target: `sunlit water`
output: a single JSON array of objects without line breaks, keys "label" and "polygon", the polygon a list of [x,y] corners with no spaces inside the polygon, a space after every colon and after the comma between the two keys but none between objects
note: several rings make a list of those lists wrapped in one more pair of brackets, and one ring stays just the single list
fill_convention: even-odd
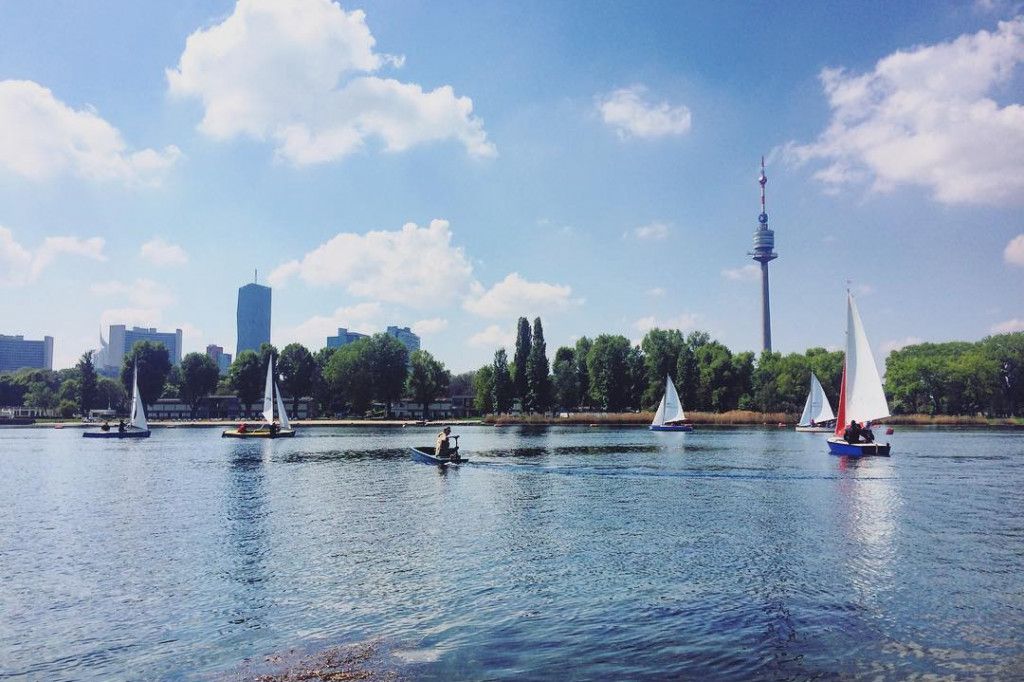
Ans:
[{"label": "sunlit water", "polygon": [[224,440],[212,429],[158,429],[147,442],[85,440],[77,430],[28,429],[0,430],[0,676],[42,679],[218,679],[274,652],[376,640],[389,650],[404,677],[419,679],[845,678],[926,675],[1002,678],[1024,677],[1024,433],[901,429],[894,437],[894,457],[849,461],[827,455],[823,436],[782,430],[705,428],[689,434],[655,434],[639,428],[461,428],[463,451],[474,463],[449,472],[410,462],[407,446],[432,441],[432,429],[304,429],[297,438],[266,442]]}]

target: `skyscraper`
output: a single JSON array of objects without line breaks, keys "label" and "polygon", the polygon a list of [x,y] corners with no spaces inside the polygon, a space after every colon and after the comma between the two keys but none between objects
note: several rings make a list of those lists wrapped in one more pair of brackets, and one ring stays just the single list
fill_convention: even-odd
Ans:
[{"label": "skyscraper", "polygon": [[344,328],[338,328],[338,332],[337,336],[328,336],[326,342],[326,348],[338,348],[363,338],[369,338],[366,334],[355,332],[351,332]]},{"label": "skyscraper", "polygon": [[232,362],[232,355],[224,352],[223,347],[213,344],[206,346],[206,354],[217,364],[220,376],[226,376]]},{"label": "skyscraper", "polygon": [[237,315],[237,343],[235,359],[244,350],[257,351],[262,343],[270,343],[271,313],[271,288],[253,282],[239,288],[238,292]]},{"label": "skyscraper", "polygon": [[386,333],[402,343],[407,349],[410,355],[414,352],[420,349],[420,338],[408,327],[387,326]]},{"label": "skyscraper", "polygon": [[0,372],[6,372],[15,371],[22,368],[36,368],[52,370],[53,358],[53,337],[47,335],[40,341],[27,340],[21,335],[14,336],[0,334]]},{"label": "skyscraper", "polygon": [[136,327],[128,328],[124,325],[109,325],[108,342],[104,343],[101,336],[101,350],[96,361],[100,367],[120,368],[125,354],[131,350],[137,341],[148,341],[162,344],[167,348],[170,361],[175,365],[180,364],[182,357],[182,329],[177,329],[173,332],[161,332],[154,328],[148,328]]},{"label": "skyscraper", "polygon": [[761,160],[761,172],[758,179],[761,189],[761,212],[758,219],[759,225],[754,234],[754,251],[747,253],[761,265],[762,294],[762,320],[763,350],[768,351],[772,350],[771,333],[768,263],[779,255],[774,250],[774,232],[768,228],[768,215],[766,211],[765,188],[767,181],[764,166],[764,156]]}]

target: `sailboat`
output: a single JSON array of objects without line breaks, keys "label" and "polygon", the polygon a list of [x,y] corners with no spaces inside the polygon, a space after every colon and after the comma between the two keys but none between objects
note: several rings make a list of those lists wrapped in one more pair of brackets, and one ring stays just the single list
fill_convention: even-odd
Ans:
[{"label": "sailboat", "polygon": [[810,389],[802,415],[795,430],[802,432],[828,432],[833,431],[833,426],[830,422],[834,421],[835,417],[821,384],[816,376],[812,371],[810,382]]},{"label": "sailboat", "polygon": [[844,430],[852,419],[863,425],[890,415],[882,384],[858,310],[852,295],[848,291],[847,340],[837,419],[833,437],[828,439],[829,452],[834,455],[851,456],[875,455],[890,456],[890,443],[849,443],[843,438]]},{"label": "sailboat", "polygon": [[[281,395],[273,375],[273,360],[271,356],[268,366],[265,384],[262,415],[265,421],[258,428],[250,430],[244,423],[237,428],[224,430],[221,437],[250,438],[268,438],[291,437],[295,435],[295,430],[291,428]],[[279,424],[274,422],[274,413],[275,397],[279,419]]]},{"label": "sailboat", "polygon": [[88,431],[81,434],[87,438],[146,438],[151,435],[146,418],[144,407],[139,390],[137,381],[138,369],[136,364],[133,376],[132,407],[129,422],[123,428],[119,425],[118,430],[111,430],[109,426],[105,424],[99,431]]},{"label": "sailboat", "polygon": [[692,431],[693,427],[686,418],[677,392],[671,377],[666,376],[666,389],[654,418],[649,428],[653,431],[664,431],[685,432]]}]

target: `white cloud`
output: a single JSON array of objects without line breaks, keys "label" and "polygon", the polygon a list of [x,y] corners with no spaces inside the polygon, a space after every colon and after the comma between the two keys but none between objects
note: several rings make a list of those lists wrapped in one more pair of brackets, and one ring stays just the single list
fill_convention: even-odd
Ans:
[{"label": "white cloud", "polygon": [[598,108],[604,122],[615,129],[621,138],[637,137],[649,139],[673,135],[677,136],[689,132],[691,125],[691,112],[685,105],[672,106],[667,101],[655,104],[645,100],[646,88],[640,84],[616,90],[598,100]]},{"label": "white cloud", "polygon": [[660,319],[655,316],[650,316],[638,319],[633,324],[633,328],[641,333],[645,333],[653,328],[686,331],[691,330],[697,327],[699,320],[699,315],[689,313],[685,313],[674,317]]},{"label": "white cloud", "polygon": [[753,280],[760,277],[760,269],[758,265],[749,264],[737,268],[723,269],[720,274],[727,279],[734,281]]},{"label": "white cloud", "polygon": [[949,42],[898,51],[879,60],[871,72],[859,75],[841,69],[825,69],[819,74],[832,110],[832,120],[816,142],[806,145],[788,144],[787,152],[798,161],[820,160],[829,164],[815,176],[833,189],[870,179],[874,191],[888,191],[903,184],[928,188],[939,203],[951,204],[1019,205],[1024,199],[1024,109],[1019,101],[1000,106],[993,97],[1000,94],[1020,95],[1003,87],[1012,84],[1016,67],[1024,58],[1024,16],[999,23],[997,30],[965,34]]},{"label": "white cloud", "polygon": [[918,344],[923,343],[923,339],[913,336],[909,336],[902,339],[889,340],[883,343],[881,347],[881,355],[883,358],[888,356],[892,352],[900,350],[905,347]]},{"label": "white cloud", "polygon": [[666,239],[669,235],[670,229],[666,223],[656,221],[645,225],[637,227],[624,233],[623,238],[633,237],[639,240],[654,241],[658,241]]},{"label": "white cloud", "polygon": [[646,293],[650,296],[655,297],[660,297],[664,296],[666,292],[664,288],[658,287],[653,287],[655,288],[648,289]]},{"label": "white cloud", "polygon": [[170,243],[160,237],[156,237],[142,245],[140,249],[140,255],[145,259],[156,265],[165,266],[185,265],[188,261],[188,256],[184,249],[178,245]]},{"label": "white cloud", "polygon": [[298,342],[313,350],[323,348],[326,344],[326,338],[337,334],[338,328],[345,328],[350,331],[371,334],[382,327],[383,312],[380,302],[364,302],[348,307],[338,307],[330,316],[314,316],[294,327],[283,329],[275,333],[275,338],[284,339],[283,343]]},{"label": "white cloud", "polygon": [[40,246],[33,251],[16,241],[11,230],[0,226],[0,286],[23,286],[34,281],[62,254],[79,256],[98,261],[105,261],[106,257],[103,251],[105,241],[98,237],[83,239],[76,237],[47,237]]},{"label": "white cloud", "polygon": [[469,345],[476,347],[483,347],[496,349],[501,348],[509,349],[515,344],[516,333],[515,329],[505,330],[496,324],[492,324],[479,332],[471,336],[468,341]]},{"label": "white cloud", "polygon": [[437,334],[448,328],[448,320],[443,318],[431,318],[415,322],[411,327],[413,332],[420,336],[424,336]]},{"label": "white cloud", "polygon": [[494,318],[521,315],[537,315],[543,312],[564,309],[578,302],[571,299],[572,291],[571,286],[527,281],[514,272],[487,290],[477,284],[473,293],[464,303],[464,309],[481,316]]},{"label": "white cloud", "polygon": [[32,180],[41,181],[66,173],[92,180],[118,180],[129,185],[158,185],[163,174],[181,156],[178,148],[170,145],[162,151],[147,149],[130,152],[119,131],[90,108],[74,110],[56,98],[50,90],[32,81],[0,80],[0,167]]},{"label": "white cloud", "polygon": [[428,227],[421,228],[410,222],[397,231],[372,231],[365,234],[340,233],[300,259],[284,263],[273,271],[268,279],[273,286],[281,287],[293,276],[298,276],[308,284],[316,286],[342,285],[351,295],[423,308],[445,305],[466,292],[472,280],[472,266],[461,247],[452,247],[452,235],[447,220],[433,220]]},{"label": "white cloud", "polygon": [[216,140],[244,135],[258,140],[272,139],[278,156],[298,166],[331,161],[362,149],[368,138],[380,139],[387,151],[398,152],[426,142],[451,139],[461,142],[471,156],[490,157],[496,154],[468,97],[457,97],[449,84],[425,92],[420,85],[369,75],[387,66],[400,67],[404,59],[374,52],[376,42],[360,9],[348,13],[332,0],[239,0],[232,14],[220,23],[198,30],[188,37],[177,68],[166,70],[169,90],[175,96],[200,98],[205,111],[199,129]]},{"label": "white cloud", "polygon": [[128,283],[114,280],[96,283],[90,286],[90,292],[94,297],[109,299],[115,299],[119,302],[127,302],[136,308],[153,309],[160,309],[173,304],[177,299],[168,287],[146,278],[140,278]]},{"label": "white cloud", "polygon": [[994,334],[1003,334],[1007,333],[1020,332],[1024,331],[1024,319],[1014,318],[994,325],[990,328],[990,332]]},{"label": "white cloud", "polygon": [[123,307],[103,310],[101,314],[101,329],[105,331],[110,325],[123,324],[127,326],[158,327],[162,320],[162,312],[159,308],[145,307]]},{"label": "white cloud", "polygon": [[1021,234],[1009,241],[1004,250],[1004,258],[1007,263],[1019,266],[1024,266],[1024,234]]}]

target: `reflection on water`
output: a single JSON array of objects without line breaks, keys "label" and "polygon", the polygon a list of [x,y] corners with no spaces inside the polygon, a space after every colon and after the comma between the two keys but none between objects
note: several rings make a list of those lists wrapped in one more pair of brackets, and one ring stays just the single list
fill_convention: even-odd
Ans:
[{"label": "reflection on water", "polygon": [[822,437],[777,429],[706,429],[679,435],[627,428],[460,428],[462,450],[474,463],[449,469],[411,463],[407,448],[431,440],[431,429],[307,429],[293,439],[253,442],[220,439],[214,429],[157,430],[148,443],[85,442],[72,431],[0,430],[0,677],[111,679],[243,677],[265,659],[373,645],[390,672],[417,679],[767,678],[960,676],[1021,677],[1024,652],[1024,518],[1023,438],[1000,432],[902,430],[892,459],[849,460],[829,456]]}]

